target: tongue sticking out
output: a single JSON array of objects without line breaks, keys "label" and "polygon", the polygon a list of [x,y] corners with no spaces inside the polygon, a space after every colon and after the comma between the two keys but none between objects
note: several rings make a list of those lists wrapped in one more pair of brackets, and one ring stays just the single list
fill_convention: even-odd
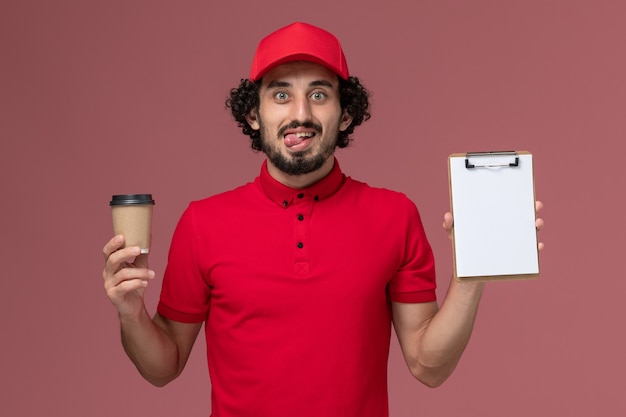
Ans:
[{"label": "tongue sticking out", "polygon": [[296,136],[298,135],[293,134],[289,134],[284,137],[284,143],[287,147],[291,147],[296,145],[302,142],[305,138],[301,137]]}]

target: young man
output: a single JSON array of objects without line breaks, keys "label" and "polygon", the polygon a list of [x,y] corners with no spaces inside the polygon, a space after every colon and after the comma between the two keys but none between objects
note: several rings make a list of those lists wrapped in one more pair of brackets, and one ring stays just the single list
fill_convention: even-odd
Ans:
[{"label": "young man", "polygon": [[[438,386],[452,373],[470,337],[484,284],[452,282],[440,309],[436,303],[434,261],[416,206],[402,193],[374,188],[343,175],[333,150],[347,146],[354,127],[369,118],[367,92],[356,77],[351,77],[339,42],[331,33],[305,23],[295,23],[268,35],[258,46],[249,79],[233,90],[227,104],[245,134],[251,136],[253,149],[263,150],[267,157],[256,180],[229,192],[191,203],[181,218],[174,235],[157,313],[151,320],[142,301],[145,288],[155,275],[136,247],[122,248],[123,236],[115,236],[104,248],[106,263],[104,274],[106,292],[119,312],[125,350],[143,376],[158,387],[176,378],[182,371],[201,326],[205,324],[208,362],[212,385],[212,416],[239,416],[304,416],[379,417],[388,415],[387,384],[387,362],[392,322],[408,366],[415,377],[430,387]],[[453,221],[447,213],[443,228],[449,232]]]}]

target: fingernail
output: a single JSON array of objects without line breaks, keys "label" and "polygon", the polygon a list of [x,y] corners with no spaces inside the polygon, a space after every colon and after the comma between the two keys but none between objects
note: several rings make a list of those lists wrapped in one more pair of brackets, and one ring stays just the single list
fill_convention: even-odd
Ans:
[{"label": "fingernail", "polygon": [[155,277],[155,272],[151,270],[149,270],[148,273],[148,278],[152,279],[153,278]]}]

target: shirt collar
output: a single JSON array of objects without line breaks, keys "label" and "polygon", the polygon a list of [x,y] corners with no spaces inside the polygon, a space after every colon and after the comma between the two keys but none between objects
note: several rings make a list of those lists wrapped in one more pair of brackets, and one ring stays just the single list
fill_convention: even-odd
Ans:
[{"label": "shirt collar", "polygon": [[333,168],[329,174],[317,182],[308,187],[301,189],[293,188],[285,185],[272,178],[267,169],[267,160],[263,163],[258,181],[264,193],[272,200],[282,207],[288,207],[296,197],[303,195],[312,197],[316,201],[327,198],[336,192],[341,186],[345,179],[338,162],[335,157]]}]

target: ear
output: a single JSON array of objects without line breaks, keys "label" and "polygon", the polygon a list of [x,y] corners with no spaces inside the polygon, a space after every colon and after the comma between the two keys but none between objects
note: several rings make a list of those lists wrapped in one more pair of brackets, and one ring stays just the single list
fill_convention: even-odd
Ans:
[{"label": "ear", "polygon": [[348,113],[346,109],[344,109],[343,112],[340,123],[339,128],[340,131],[344,131],[349,127],[353,120],[353,117]]},{"label": "ear", "polygon": [[255,130],[259,130],[260,129],[260,125],[258,121],[258,109],[254,108],[245,116],[246,120],[251,127]]}]

